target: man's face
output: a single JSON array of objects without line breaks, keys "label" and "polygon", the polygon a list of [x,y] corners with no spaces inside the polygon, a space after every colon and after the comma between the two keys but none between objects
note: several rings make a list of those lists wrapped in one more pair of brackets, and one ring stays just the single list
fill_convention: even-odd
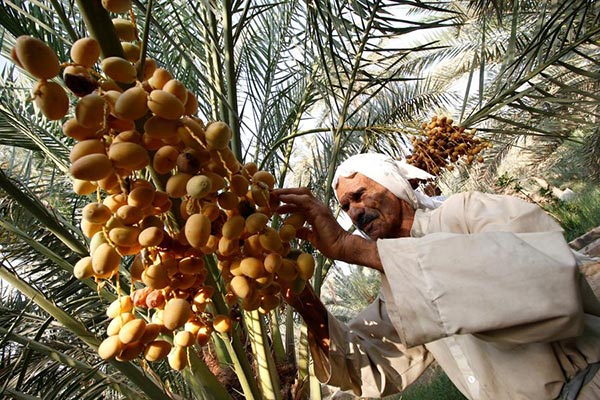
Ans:
[{"label": "man's face", "polygon": [[411,207],[383,186],[360,173],[346,178],[341,176],[335,189],[342,209],[349,215],[355,226],[367,234],[373,240],[384,238],[396,238],[409,235],[414,216],[414,212]]}]

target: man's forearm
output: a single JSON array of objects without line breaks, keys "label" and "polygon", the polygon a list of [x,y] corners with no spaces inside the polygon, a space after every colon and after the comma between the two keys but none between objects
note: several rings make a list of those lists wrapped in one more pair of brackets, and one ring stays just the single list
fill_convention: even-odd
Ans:
[{"label": "man's forearm", "polygon": [[307,325],[312,337],[322,350],[328,355],[329,349],[329,335],[328,314],[326,308],[309,285],[306,285],[305,289],[298,295],[287,296],[286,300],[301,316]]},{"label": "man's forearm", "polygon": [[[299,313],[307,325],[312,337],[322,350],[328,355],[329,349],[329,333],[328,314],[325,307],[316,294],[308,284],[305,288],[299,295],[293,295],[290,291],[286,297],[286,301]],[[338,260],[353,264],[361,265],[382,271],[382,266],[378,251],[376,242],[354,235],[348,235],[341,239],[344,241]]]},{"label": "man's forearm", "polygon": [[340,254],[340,260],[350,264],[360,265],[372,268],[383,272],[383,267],[379,255],[376,242],[371,240],[366,239],[356,235],[348,235],[345,239],[342,254]]}]

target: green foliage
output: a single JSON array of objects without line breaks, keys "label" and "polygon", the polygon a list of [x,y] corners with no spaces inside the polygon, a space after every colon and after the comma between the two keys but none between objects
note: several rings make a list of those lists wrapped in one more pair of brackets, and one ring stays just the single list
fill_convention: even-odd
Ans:
[{"label": "green foliage", "polygon": [[575,239],[589,230],[600,225],[600,188],[593,186],[586,188],[575,197],[572,201],[566,202],[558,200],[551,203],[547,208],[550,213],[555,216],[565,231],[565,236],[568,242]]},{"label": "green foliage", "polygon": [[508,188],[517,181],[515,177],[511,176],[506,172],[497,178],[495,185],[500,188],[504,189]]},{"label": "green foliage", "polygon": [[[524,158],[530,160],[520,167],[515,165],[509,166],[510,172],[506,171],[494,179],[493,191],[523,196],[529,201],[534,201],[543,208],[558,221],[565,231],[565,238],[570,241],[600,224],[600,190],[597,185],[598,175],[594,172],[598,165],[597,161],[592,164],[590,154],[594,151],[591,143],[598,139],[594,135],[583,137],[576,135],[576,140],[567,141],[556,146],[552,154],[546,155],[546,159],[536,165],[537,157],[532,160],[529,156],[531,152],[535,151],[538,141],[532,141],[526,150],[519,153],[528,153]],[[573,197],[567,201],[562,201],[557,197],[562,189],[570,188],[574,193]],[[547,181],[548,186],[541,182],[533,183],[531,177],[540,177]]]},{"label": "green foliage", "polygon": [[550,167],[547,173],[549,183],[560,188],[571,188],[576,194],[575,198],[567,202],[560,201],[546,193],[546,197],[550,199],[547,209],[559,222],[565,231],[565,237],[569,241],[583,234],[592,228],[600,225],[600,190],[597,185],[600,178],[600,167],[598,154],[599,130],[594,128],[587,136],[581,132],[577,132],[573,141],[567,141],[557,147],[549,163]]}]

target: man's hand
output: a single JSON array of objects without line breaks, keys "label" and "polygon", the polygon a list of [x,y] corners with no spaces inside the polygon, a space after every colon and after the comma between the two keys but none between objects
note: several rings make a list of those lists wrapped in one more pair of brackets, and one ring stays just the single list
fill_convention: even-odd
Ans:
[{"label": "man's hand", "polygon": [[301,229],[297,232],[297,236],[302,239],[309,240],[315,248],[328,258],[337,259],[343,259],[345,241],[350,234],[342,228],[333,216],[329,208],[324,204],[315,198],[308,188],[292,188],[288,189],[277,189],[270,192],[277,199],[285,203],[276,210],[279,214],[292,213],[300,213],[304,215],[310,227]]},{"label": "man's hand", "polygon": [[310,227],[298,230],[297,236],[302,239],[309,240],[315,248],[319,250],[323,255],[329,258],[346,262],[370,267],[382,271],[382,266],[375,242],[349,233],[342,228],[336,220],[328,206],[316,199],[308,188],[290,188],[286,189],[275,189],[270,193],[274,198],[283,203],[276,211],[281,214],[290,213],[300,213],[304,215]]}]

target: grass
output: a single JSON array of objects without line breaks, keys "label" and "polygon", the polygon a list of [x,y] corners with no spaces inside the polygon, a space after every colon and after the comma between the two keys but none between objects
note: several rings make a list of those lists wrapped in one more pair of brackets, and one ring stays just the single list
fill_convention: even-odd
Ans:
[{"label": "grass", "polygon": [[462,394],[452,383],[445,373],[438,367],[430,367],[430,371],[426,372],[426,375],[410,386],[401,394],[388,396],[383,399],[387,400],[467,400]]}]

